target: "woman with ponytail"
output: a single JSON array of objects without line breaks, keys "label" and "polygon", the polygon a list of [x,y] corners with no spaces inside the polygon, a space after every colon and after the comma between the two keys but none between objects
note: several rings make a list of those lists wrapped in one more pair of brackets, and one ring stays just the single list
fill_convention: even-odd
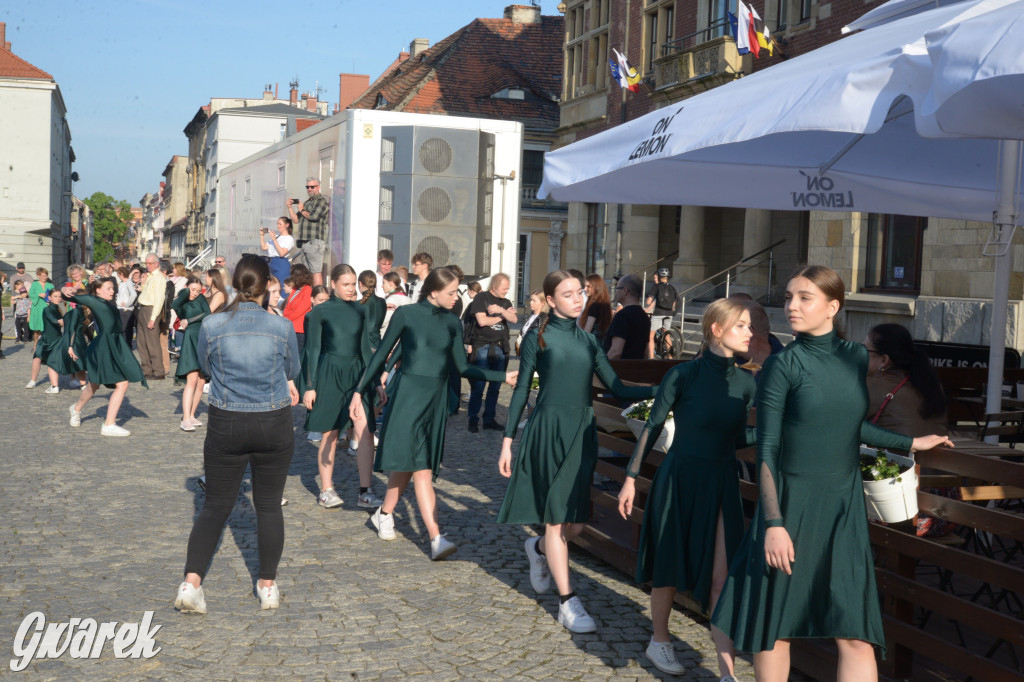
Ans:
[{"label": "woman with ponytail", "polygon": [[[347,264],[338,264],[330,272],[331,299],[313,308],[306,323],[306,341],[302,383],[305,388],[303,402],[308,411],[306,421],[306,430],[322,433],[318,454],[321,491],[317,503],[326,509],[341,506],[342,501],[332,485],[336,450],[340,430],[353,427],[359,477],[358,507],[375,508],[383,501],[372,492],[373,441],[367,430],[367,419],[350,419],[348,408],[352,396],[359,386],[358,381],[373,351],[373,321],[370,317],[372,310],[357,299],[357,280],[355,270]],[[368,401],[364,401],[364,412],[370,414]]]},{"label": "woman with ponytail", "polygon": [[260,256],[246,255],[237,263],[232,282],[236,295],[223,311],[204,318],[195,347],[200,371],[210,378],[209,408],[204,451],[206,497],[189,536],[184,580],[179,586],[174,604],[182,613],[206,613],[206,603],[201,583],[209,567],[227,519],[235,504],[246,468],[251,467],[253,505],[256,511],[259,566],[258,581],[254,589],[262,609],[278,608],[281,596],[275,581],[284,543],[282,497],[294,449],[294,438],[291,406],[297,405],[299,396],[293,380],[300,370],[294,325],[285,318],[267,314],[262,308],[271,276],[268,263]]},{"label": "woman with ponytail", "polygon": [[358,282],[360,294],[359,304],[367,307],[367,322],[372,343],[372,349],[376,350],[381,341],[380,332],[387,310],[387,306],[383,298],[376,296],[377,276],[374,271],[366,270],[359,273]]},{"label": "woman with ponytail", "polygon": [[512,397],[498,464],[500,474],[511,479],[496,521],[511,524],[545,524],[545,535],[527,539],[525,549],[530,567],[530,581],[537,594],[549,592],[553,576],[560,600],[558,622],[574,633],[594,632],[597,627],[572,589],[569,571],[568,542],[580,533],[591,512],[590,491],[597,458],[598,443],[592,401],[592,388],[594,374],[619,400],[640,400],[653,397],[657,387],[626,387],[620,382],[596,338],[576,325],[583,308],[582,282],[568,271],[554,271],[545,277],[542,288],[551,312],[536,330],[528,332],[521,346],[520,371],[525,378],[538,372],[540,385],[537,403],[526,424],[519,451],[513,467],[511,446],[530,391],[530,379],[519,382]]},{"label": "woman with ponytail", "polygon": [[440,534],[432,477],[436,477],[442,459],[448,407],[447,394],[449,367],[454,366],[463,377],[485,381],[505,381],[514,386],[518,373],[484,369],[468,364],[464,348],[461,322],[450,312],[458,297],[458,281],[456,275],[443,267],[432,270],[423,282],[419,300],[416,304],[403,306],[395,311],[385,336],[366,368],[358,384],[360,388],[351,398],[350,415],[353,421],[366,418],[366,404],[361,395],[371,388],[382,385],[381,373],[393,349],[402,342],[402,367],[393,395],[394,403],[385,415],[375,463],[376,471],[391,471],[384,501],[371,518],[381,540],[395,540],[393,512],[403,491],[412,479],[420,512],[430,538],[431,560],[440,560],[454,553],[458,547]]},{"label": "woman with ponytail", "polygon": [[882,324],[872,328],[863,342],[869,354],[867,381],[869,404],[866,417],[880,427],[917,437],[934,433],[946,434],[948,429],[946,415],[947,401],[939,379],[925,352],[915,345],[908,330],[897,324]]}]

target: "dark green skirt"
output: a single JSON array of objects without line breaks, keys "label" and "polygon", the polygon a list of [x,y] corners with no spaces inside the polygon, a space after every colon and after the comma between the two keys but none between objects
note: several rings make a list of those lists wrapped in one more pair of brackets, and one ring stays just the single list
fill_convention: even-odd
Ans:
[{"label": "dark green skirt", "polygon": [[148,388],[139,363],[128,347],[123,336],[120,332],[98,334],[89,345],[85,353],[85,366],[88,379],[91,383],[100,384],[112,388],[121,381],[140,383]]},{"label": "dark green skirt", "polygon": [[202,372],[198,359],[197,348],[198,337],[201,328],[199,323],[187,325],[184,333],[175,372],[175,376],[179,379],[185,379],[188,373],[195,371]]},{"label": "dark green skirt", "polygon": [[524,431],[504,500],[497,517],[497,523],[524,524],[553,524],[586,522],[591,516],[591,487],[597,460],[597,438],[593,409],[589,406],[582,408],[550,407],[539,405],[532,414]]},{"label": "dark green skirt", "polygon": [[412,472],[430,469],[437,476],[442,461],[447,417],[447,393],[448,377],[413,375],[400,370],[395,376],[396,382],[384,421],[375,459],[375,471]]},{"label": "dark green skirt", "polygon": [[[361,359],[348,356],[322,354],[319,360],[314,388],[318,394],[313,409],[306,414],[305,430],[325,433],[332,430],[343,430],[350,427],[349,406],[364,367]],[[364,390],[362,394],[364,411],[369,421],[373,419],[370,409],[370,397]]]}]

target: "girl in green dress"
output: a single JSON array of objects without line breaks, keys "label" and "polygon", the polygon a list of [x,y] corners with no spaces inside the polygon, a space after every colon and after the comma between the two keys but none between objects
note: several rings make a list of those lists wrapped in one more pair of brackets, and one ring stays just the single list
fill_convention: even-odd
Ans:
[{"label": "girl in green dress", "polygon": [[29,292],[29,297],[31,304],[29,319],[29,327],[33,334],[33,339],[38,340],[44,328],[42,314],[47,305],[49,293],[55,287],[48,279],[48,269],[41,267],[36,270],[37,280],[30,285]]},{"label": "girl in green dress", "polygon": [[[78,388],[83,389],[87,383],[87,375],[83,358],[88,345],[90,331],[91,318],[87,308],[75,306],[68,308],[63,317],[63,333],[60,340],[53,348],[47,361],[48,366],[53,368],[58,374],[67,375],[73,375],[80,383]],[[96,283],[92,282],[84,288],[86,293],[94,294],[96,290]],[[78,359],[72,359],[68,353],[68,349],[74,347]],[[80,291],[73,282],[70,286],[78,293]]]},{"label": "girl in green dress", "polygon": [[61,295],[59,291],[50,291],[50,303],[45,305],[41,312],[42,326],[42,332],[34,349],[30,380],[25,387],[30,389],[35,387],[42,364],[47,364],[47,373],[51,386],[44,391],[49,394],[59,393],[59,374],[55,367],[51,365],[49,359],[62,337],[63,315],[60,305],[61,301]]},{"label": "girl in green dress", "polygon": [[756,399],[760,499],[737,554],[711,621],[732,638],[738,650],[752,652],[758,682],[784,682],[790,669],[789,644],[793,638],[835,638],[839,653],[838,676],[839,682],[871,682],[878,677],[872,645],[885,646],[859,466],[859,443],[896,450],[920,450],[952,444],[943,436],[910,437],[885,431],[864,420],[868,402],[865,380],[869,356],[863,345],[840,339],[833,324],[843,305],[845,286],[838,274],[824,266],[810,266],[799,271],[787,284],[785,311],[797,338],[781,352],[768,358],[760,375]]},{"label": "girl in green dress", "polygon": [[592,401],[593,377],[595,373],[615,396],[626,401],[652,398],[657,387],[626,387],[620,381],[595,337],[578,327],[577,322],[583,308],[583,282],[567,271],[555,271],[546,276],[542,287],[552,313],[536,331],[530,330],[522,344],[519,371],[531,378],[536,370],[540,385],[537,403],[526,424],[514,468],[511,447],[530,389],[530,380],[521,382],[513,393],[498,465],[501,474],[511,479],[496,521],[513,524],[545,524],[545,535],[528,539],[524,546],[530,563],[530,581],[537,593],[549,592],[552,575],[560,597],[559,622],[572,632],[593,632],[597,628],[573,590],[569,574],[568,542],[579,534],[590,515],[590,492],[597,459],[597,437]]},{"label": "girl in green dress", "polygon": [[184,331],[175,373],[176,378],[185,382],[182,394],[182,418],[179,425],[180,429],[187,432],[194,432],[196,427],[201,426],[202,422],[195,418],[195,412],[201,400],[205,382],[205,378],[201,371],[196,350],[202,320],[211,314],[209,304],[203,295],[200,280],[193,275],[186,280],[186,286],[179,293],[171,305],[179,320],[179,329]]},{"label": "girl in green dress", "polygon": [[[148,388],[139,363],[125,342],[118,312],[113,302],[117,285],[113,278],[101,278],[97,287],[95,296],[84,294],[75,295],[69,286],[62,290],[64,298],[70,302],[87,307],[91,310],[98,332],[86,349],[84,360],[89,383],[84,388],[76,404],[69,407],[71,427],[80,427],[82,410],[94,394],[100,384],[113,388],[106,414],[105,422],[101,429],[101,436],[128,437],[131,432],[116,424],[116,417],[131,382],[139,382]],[[67,353],[74,361],[79,358],[73,341]]]},{"label": "girl in green dress", "polygon": [[[376,296],[375,292],[377,285],[377,274],[373,271],[367,270],[359,273],[358,284],[361,297],[360,304],[367,307],[367,318],[368,330],[372,352],[381,344],[381,329],[387,311],[384,299]],[[353,455],[358,454],[359,446],[362,441],[349,430],[349,441],[348,454]],[[370,414],[370,424],[375,425],[375,414]],[[370,428],[368,432],[371,436],[374,430]]]},{"label": "girl in green dress", "polygon": [[[355,270],[347,264],[339,264],[332,269],[330,278],[333,295],[329,300],[314,307],[306,320],[305,361],[302,368],[303,402],[308,411],[305,425],[307,430],[322,433],[318,454],[318,467],[321,479],[321,491],[317,503],[324,508],[339,507],[343,502],[332,486],[336,449],[340,431],[351,424],[359,444],[357,460],[360,490],[357,500],[357,507],[375,508],[382,502],[371,491],[372,477],[373,440],[367,435],[367,419],[350,419],[348,406],[364,368],[372,353],[372,325],[366,321],[369,309],[357,303],[357,283]],[[364,403],[364,413],[369,413],[369,406]]]},{"label": "girl in green dress", "polygon": [[482,369],[468,364],[463,344],[461,322],[450,312],[458,297],[456,275],[445,268],[436,268],[425,278],[418,303],[401,307],[395,311],[385,336],[366,368],[350,403],[350,415],[353,420],[365,418],[366,412],[362,395],[366,387],[381,385],[381,372],[393,349],[401,341],[402,365],[393,394],[393,402],[385,417],[375,463],[376,471],[391,471],[384,501],[371,518],[382,540],[395,540],[393,512],[404,489],[413,480],[419,510],[431,539],[431,560],[440,560],[455,552],[457,547],[440,533],[432,477],[436,476],[442,459],[447,412],[447,391],[449,366],[454,366],[463,377],[487,381],[505,381],[513,386],[518,373]]},{"label": "girl in green dress", "polygon": [[[744,303],[733,299],[719,299],[705,309],[702,326],[707,348],[699,359],[675,366],[665,375],[645,426],[627,468],[627,477],[619,496],[619,510],[624,519],[631,514],[636,492],[635,480],[644,459],[656,443],[669,412],[673,412],[676,437],[654,475],[645,507],[638,550],[636,581],[642,583],[650,582],[653,635],[646,653],[653,664],[666,673],[680,675],[686,671],[676,658],[670,639],[668,625],[676,590],[691,593],[704,612],[713,611],[744,530],[736,455],[736,449],[754,444],[754,429],[746,426],[748,412],[754,400],[755,379],[737,367],[734,354],[747,352],[752,335],[750,314]],[[720,629],[711,627],[722,680],[732,679],[734,654],[732,642]]]}]

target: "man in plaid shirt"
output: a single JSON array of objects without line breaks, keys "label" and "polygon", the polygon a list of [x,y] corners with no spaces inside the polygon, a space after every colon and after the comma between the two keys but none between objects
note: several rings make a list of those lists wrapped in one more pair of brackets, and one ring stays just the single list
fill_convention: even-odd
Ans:
[{"label": "man in plaid shirt", "polygon": [[327,199],[320,194],[320,181],[312,176],[307,178],[305,186],[308,196],[306,202],[290,199],[286,201],[292,222],[298,226],[294,234],[300,253],[292,260],[292,264],[299,263],[306,264],[313,276],[313,285],[323,285],[323,259],[326,246],[325,240],[328,226],[329,206]]}]

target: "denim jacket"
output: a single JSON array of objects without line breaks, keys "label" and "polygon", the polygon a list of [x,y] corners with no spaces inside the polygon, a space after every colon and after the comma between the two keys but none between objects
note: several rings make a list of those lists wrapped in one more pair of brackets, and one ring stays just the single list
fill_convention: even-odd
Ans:
[{"label": "denim jacket", "polygon": [[234,311],[214,314],[204,319],[200,331],[197,346],[198,361],[202,370],[210,379],[209,404],[225,410],[244,412],[256,412],[276,410],[291,404],[287,382],[297,376],[300,370],[296,338],[292,324],[285,318],[268,313],[255,303],[240,303]]}]

